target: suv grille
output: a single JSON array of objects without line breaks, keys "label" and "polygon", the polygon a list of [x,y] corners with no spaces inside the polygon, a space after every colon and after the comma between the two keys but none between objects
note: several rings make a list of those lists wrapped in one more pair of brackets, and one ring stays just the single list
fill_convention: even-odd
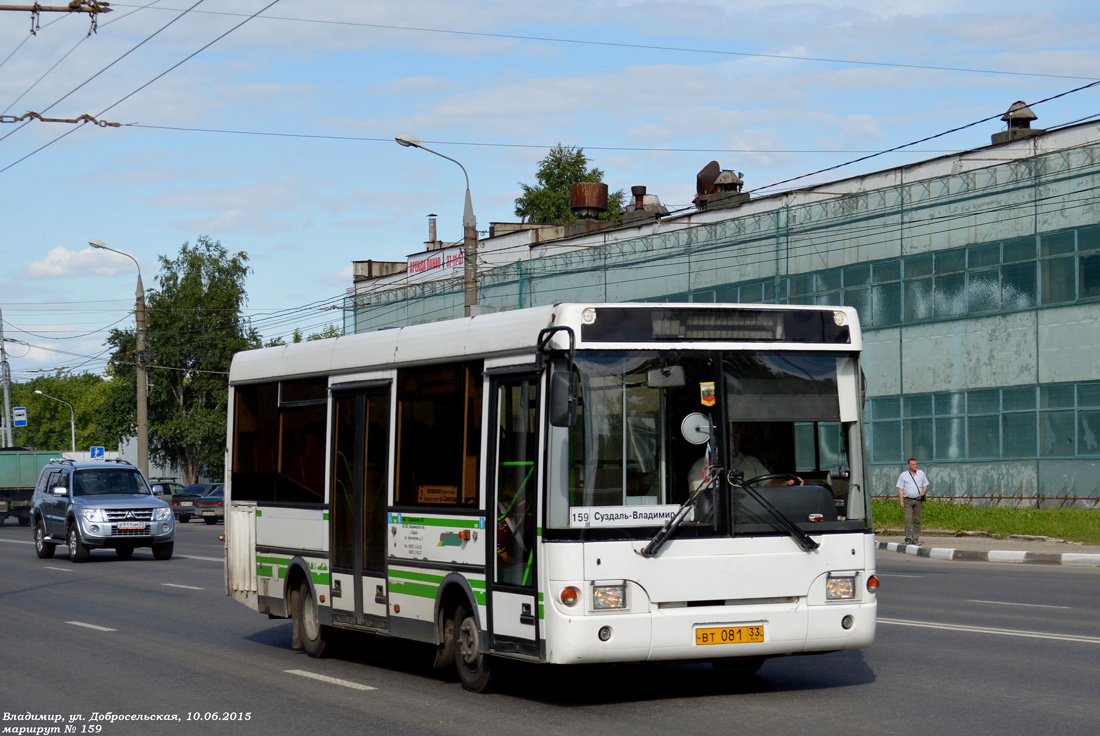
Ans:
[{"label": "suv grille", "polygon": [[119,510],[109,509],[107,512],[108,520],[112,522],[123,521],[150,521],[152,518],[152,509],[147,509]]}]

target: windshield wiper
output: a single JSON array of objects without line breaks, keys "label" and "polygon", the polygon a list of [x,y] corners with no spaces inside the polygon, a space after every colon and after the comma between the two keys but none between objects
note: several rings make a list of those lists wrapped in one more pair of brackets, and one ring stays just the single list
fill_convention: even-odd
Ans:
[{"label": "windshield wiper", "polygon": [[810,552],[818,549],[820,545],[785,514],[778,509],[769,501],[753,486],[743,483],[732,483],[736,487],[742,488],[773,517],[775,527],[788,533],[804,551]]},{"label": "windshield wiper", "polygon": [[673,534],[680,525],[687,517],[696,501],[704,491],[716,487],[717,483],[717,475],[712,479],[701,485],[693,492],[688,497],[673,516],[664,525],[647,545],[638,553],[644,557],[650,558],[655,556],[663,545]]}]

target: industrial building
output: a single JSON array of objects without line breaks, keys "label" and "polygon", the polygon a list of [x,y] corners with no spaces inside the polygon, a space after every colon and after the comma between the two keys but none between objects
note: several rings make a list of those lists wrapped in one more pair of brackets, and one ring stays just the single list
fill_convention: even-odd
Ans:
[{"label": "industrial building", "polygon": [[[586,218],[565,226],[495,225],[479,244],[478,309],[506,310],[565,301],[637,301],[841,304],[857,307],[865,334],[867,458],[875,495],[889,496],[907,457],[917,457],[928,472],[933,497],[994,504],[1094,507],[1100,502],[1100,124],[1095,121],[1046,130],[1034,128],[1035,115],[1022,103],[1015,103],[989,146],[770,196],[754,197],[742,191],[741,176],[713,165],[700,172],[694,208],[671,214],[639,186],[620,226]],[[357,263],[356,281],[347,298],[346,333],[463,316],[462,244],[442,244],[432,234],[425,250],[399,264]]]}]

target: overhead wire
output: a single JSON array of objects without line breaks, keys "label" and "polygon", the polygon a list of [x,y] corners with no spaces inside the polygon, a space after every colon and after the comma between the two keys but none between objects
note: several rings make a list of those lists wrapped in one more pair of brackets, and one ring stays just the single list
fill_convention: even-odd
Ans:
[{"label": "overhead wire", "polygon": [[[683,47],[527,35],[484,32],[335,20],[278,16],[265,16],[264,20],[332,25],[398,31],[538,42],[641,50],[646,51],[658,51],[791,61],[805,61],[850,66],[868,66],[917,70],[943,71],[990,75],[1067,79],[1094,80],[1098,77],[1032,72],[1023,72],[944,66],[805,56]],[[198,10],[200,14],[239,16],[244,14],[224,11]],[[114,3],[115,7],[128,7],[124,4]],[[157,10],[173,10],[168,7]]]}]

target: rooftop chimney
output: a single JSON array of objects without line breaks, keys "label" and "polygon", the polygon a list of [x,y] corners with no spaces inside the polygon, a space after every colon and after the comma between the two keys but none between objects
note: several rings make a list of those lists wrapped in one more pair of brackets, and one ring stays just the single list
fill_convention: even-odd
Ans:
[{"label": "rooftop chimney", "polygon": [[593,220],[598,219],[599,215],[608,209],[608,187],[605,183],[593,182],[579,182],[571,185],[570,200],[570,209],[582,220]]},{"label": "rooftop chimney", "polygon": [[1017,101],[1012,104],[1007,112],[1000,118],[1007,123],[1007,130],[993,134],[991,138],[993,145],[1000,144],[1043,134],[1045,129],[1031,129],[1031,121],[1037,120],[1037,116],[1033,112],[1023,101]]},{"label": "rooftop chimney", "polygon": [[743,183],[743,173],[730,170],[722,170],[717,161],[712,161],[697,174],[697,195],[693,202],[699,210],[712,209],[721,209],[739,206],[750,199],[750,194],[742,193]]},{"label": "rooftop chimney", "polygon": [[648,187],[640,185],[631,187],[632,200],[626,206],[622,214],[622,221],[624,225],[636,223],[643,220],[654,220],[668,214],[667,208],[663,206],[657,196],[646,193]]}]

